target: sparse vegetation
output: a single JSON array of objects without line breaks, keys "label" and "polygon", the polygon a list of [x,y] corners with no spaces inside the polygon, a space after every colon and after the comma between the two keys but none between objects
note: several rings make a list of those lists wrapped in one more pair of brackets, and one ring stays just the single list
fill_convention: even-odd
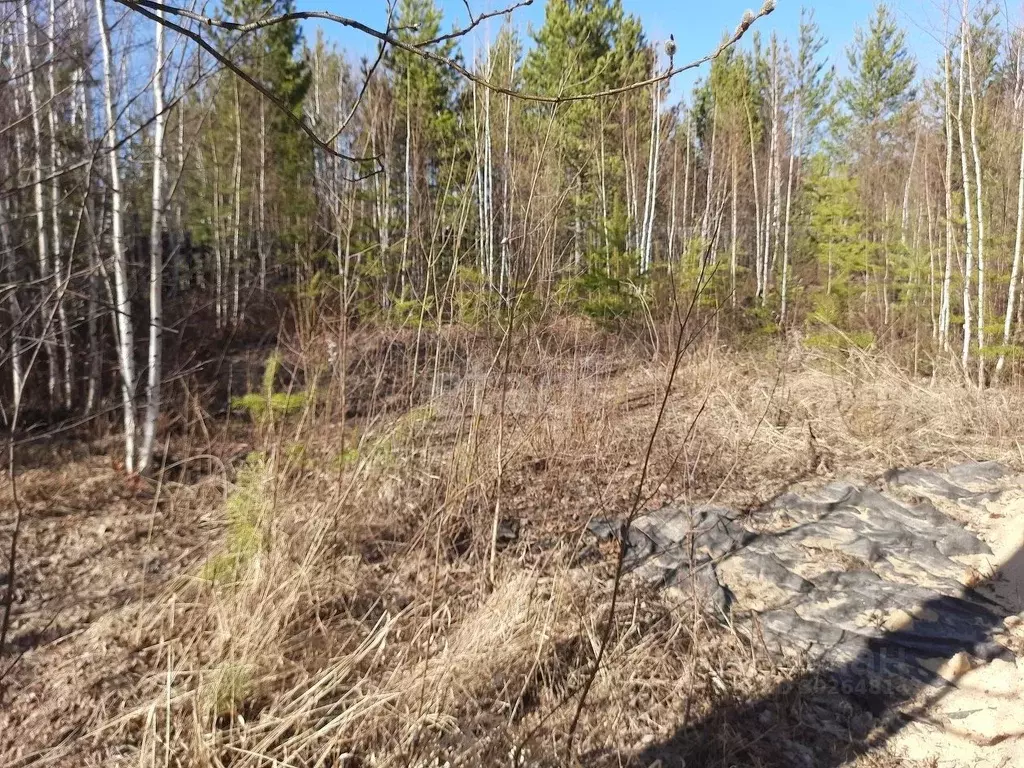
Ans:
[{"label": "sparse vegetation", "polygon": [[202,578],[215,583],[234,582],[255,557],[268,546],[269,516],[272,510],[272,487],[273,479],[267,456],[261,453],[251,453],[238,471],[234,489],[229,495],[225,503],[226,527],[226,539],[224,551],[213,556],[204,566],[201,571]]},{"label": "sparse vegetation", "polygon": [[[455,387],[394,412],[382,392],[359,436],[328,413],[303,426],[296,441],[278,443],[274,433],[234,471],[226,501],[193,496],[189,485],[163,492],[158,526],[175,526],[195,504],[217,532],[193,562],[148,598],[116,611],[105,624],[89,627],[74,647],[90,649],[90,674],[60,683],[101,709],[117,701],[122,710],[93,741],[76,740],[53,756],[59,762],[105,761],[116,750],[133,765],[153,765],[167,753],[194,763],[257,766],[275,760],[304,765],[349,754],[369,764],[502,764],[521,746],[525,765],[561,765],[571,710],[563,704],[586,680],[610,598],[611,553],[580,537],[587,520],[622,511],[637,479],[636,457],[652,423],[666,363],[597,330],[559,324],[543,330],[541,346],[516,350],[503,393],[470,373],[488,365],[502,342],[478,340]],[[797,479],[828,474],[832,466],[866,477],[892,466],[947,460],[954,434],[957,454],[1018,460],[1020,398],[1011,390],[966,390],[958,381],[919,379],[892,358],[852,346],[821,351],[782,342],[768,350],[741,354],[703,345],[687,354],[652,456],[647,505],[703,500],[752,508]],[[578,755],[588,765],[617,765],[652,740],[668,736],[685,709],[693,719],[711,716],[723,702],[755,697],[806,671],[773,665],[743,638],[670,593],[649,593],[630,586],[615,610],[609,651],[579,726]],[[773,703],[774,736],[757,739],[758,722],[723,722],[692,755],[743,754],[750,764],[780,764],[796,738],[812,749],[857,750],[856,735],[843,743],[822,736],[798,714],[807,707],[839,706],[829,698],[796,690]],[[502,516],[521,521],[518,537],[503,545],[492,578],[485,578],[500,456]],[[152,671],[97,697],[83,692],[127,663]],[[397,357],[388,372],[400,390],[415,391],[434,378],[430,370],[413,372]],[[113,631],[139,638],[129,655],[96,644]],[[71,647],[57,646],[34,663],[58,664]]]},{"label": "sparse vegetation", "polygon": [[[677,583],[648,587],[629,577],[626,547],[587,532],[596,519],[627,540],[635,514],[665,505],[727,505],[759,534],[774,523],[768,502],[793,485],[979,457],[1021,468],[1024,419],[1021,272],[1024,224],[1024,36],[993,2],[975,2],[947,21],[942,59],[933,72],[917,65],[900,20],[882,3],[853,38],[841,77],[828,62],[821,25],[802,12],[790,35],[743,36],[775,7],[745,14],[678,105],[667,77],[681,69],[674,39],[654,41],[617,0],[550,0],[528,46],[509,13],[472,6],[467,27],[447,33],[447,17],[433,0],[398,0],[376,37],[380,49],[360,63],[321,35],[304,35],[292,0],[221,0],[214,14],[148,2],[23,0],[0,24],[0,276],[0,422],[9,427],[0,537],[7,568],[0,575],[0,763],[6,766],[265,767],[475,766],[645,768],[649,746],[670,744],[686,766],[896,766],[874,703],[829,692],[805,658],[770,655],[751,618],[709,609]],[[861,569],[864,559],[820,546],[823,563]],[[995,567],[970,565],[966,587],[995,579]]]}]

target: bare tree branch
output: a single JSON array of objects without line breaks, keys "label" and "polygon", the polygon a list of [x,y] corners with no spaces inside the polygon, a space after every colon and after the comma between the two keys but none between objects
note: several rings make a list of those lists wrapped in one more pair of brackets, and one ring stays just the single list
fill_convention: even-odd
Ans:
[{"label": "bare tree branch", "polygon": [[[383,59],[387,46],[385,40],[378,43],[377,55],[371,66],[366,70],[360,90],[349,111],[342,123],[327,141],[332,144],[344,131],[351,122],[364,98],[372,78]],[[389,7],[387,23],[387,28],[391,30],[391,24],[394,13],[394,4],[389,2]]]},{"label": "bare tree branch", "polygon": [[775,10],[775,0],[766,0],[758,12],[747,11],[732,34],[707,55],[682,65],[672,67],[653,77],[612,88],[580,94],[558,95],[530,93],[499,85],[477,75],[455,59],[445,56],[428,49],[430,45],[464,36],[487,18],[510,13],[518,8],[532,4],[532,0],[523,0],[502,10],[474,16],[470,13],[470,23],[466,27],[426,41],[414,42],[398,39],[389,29],[381,31],[356,20],[326,11],[300,11],[271,16],[244,23],[235,22],[216,18],[154,0],[116,0],[117,2],[175,30],[193,40],[252,87],[266,96],[319,146],[332,155],[353,162],[375,161],[379,167],[374,173],[381,171],[380,157],[364,158],[349,157],[330,145],[344,127],[336,132],[330,141],[325,141],[301,118],[293,114],[278,97],[232,62],[196,32],[159,17],[154,11],[159,11],[193,21],[209,28],[216,28],[243,34],[287,22],[312,19],[326,20],[354,29],[380,41],[382,50],[387,45],[449,68],[468,80],[494,92],[525,101],[554,105],[615,96],[671,80],[680,73],[697,68],[715,59],[740,40],[755,22]]},{"label": "bare tree branch", "polygon": [[509,15],[518,9],[532,5],[533,0],[522,0],[508,7],[474,16],[467,0],[463,0],[470,19],[470,24],[464,27],[426,41],[416,43],[416,47],[424,47],[463,37],[484,21],[498,16]]},{"label": "bare tree branch", "polygon": [[130,0],[115,0],[120,4],[132,9],[144,16],[175,31],[193,41],[259,93],[263,94],[281,112],[313,141],[325,151],[334,156],[353,163],[376,162],[378,167],[370,175],[379,172],[382,168],[379,157],[354,157],[339,151],[319,137],[311,126],[301,117],[295,114],[279,97],[233,62],[206,40],[199,33],[168,20],[151,11],[148,7],[182,16],[199,16],[190,12],[155,3],[147,3],[145,8],[141,3]]}]

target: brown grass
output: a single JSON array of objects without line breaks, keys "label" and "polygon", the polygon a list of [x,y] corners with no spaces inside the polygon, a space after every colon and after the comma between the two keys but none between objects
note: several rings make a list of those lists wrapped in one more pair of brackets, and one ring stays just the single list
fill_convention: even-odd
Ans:
[{"label": "brown grass", "polygon": [[[16,734],[5,749],[21,763],[230,766],[566,765],[566,735],[576,696],[596,656],[601,624],[608,619],[613,557],[582,534],[588,519],[626,513],[666,376],[665,363],[571,325],[522,341],[505,359],[497,345],[467,336],[428,339],[359,337],[351,345],[376,361],[353,363],[347,376],[320,377],[324,398],[304,414],[264,428],[259,437],[269,456],[258,490],[270,510],[251,521],[260,534],[225,575],[211,577],[210,560],[240,549],[222,504],[203,513],[220,523],[203,558],[161,591],[89,626],[76,641],[118,685],[78,691],[70,678],[52,695],[89,700],[91,709],[58,747],[54,730]],[[795,482],[836,474],[873,476],[892,466],[986,458],[1021,464],[1024,396],[1010,390],[976,391],[950,377],[914,378],[889,358],[864,353],[835,357],[791,347],[756,354],[705,347],[686,358],[653,451],[645,505],[712,500],[752,509]],[[622,765],[646,745],[736,702],[758,697],[804,671],[779,667],[736,633],[707,619],[692,607],[630,585],[615,609],[611,643],[580,722],[573,759],[588,765]],[[700,753],[755,764],[783,764],[792,739],[760,736],[766,721],[722,723]],[[519,524],[518,536],[489,561],[495,515]],[[808,703],[782,697],[767,719],[785,723]],[[118,653],[94,649],[110,636],[122,638]],[[350,419],[337,416],[343,401]]]}]

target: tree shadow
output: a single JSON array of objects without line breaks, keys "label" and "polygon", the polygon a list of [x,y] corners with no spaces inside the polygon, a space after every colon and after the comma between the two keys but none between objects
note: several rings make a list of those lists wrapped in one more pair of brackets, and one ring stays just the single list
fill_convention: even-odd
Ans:
[{"label": "tree shadow", "polygon": [[[1013,660],[1012,641],[1005,645],[995,641],[1004,628],[1004,620],[1024,608],[1024,550],[1019,549],[989,578],[955,596],[940,595],[920,605],[906,605],[907,622],[862,641],[860,651],[851,657],[844,631],[836,629],[836,647],[827,649],[807,671],[752,700],[719,700],[697,719],[683,721],[670,737],[646,747],[628,762],[635,766],[806,766],[810,768],[836,768],[884,745],[910,723],[929,723],[944,698],[963,689],[972,667],[997,659]],[[946,732],[968,734],[970,726],[958,729],[953,718],[967,720],[987,717],[980,707],[946,714]],[[747,624],[750,643],[769,653],[756,616]],[[1024,733],[1024,721],[1012,732],[992,737],[991,744]],[[985,693],[995,717],[1000,693]],[[947,632],[950,617],[956,615],[956,637]]]}]

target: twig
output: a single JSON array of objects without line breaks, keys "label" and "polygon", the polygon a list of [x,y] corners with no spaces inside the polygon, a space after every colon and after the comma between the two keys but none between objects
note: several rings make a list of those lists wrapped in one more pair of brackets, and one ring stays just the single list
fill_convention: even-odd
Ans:
[{"label": "twig", "polygon": [[381,172],[383,168],[379,157],[358,157],[349,155],[334,148],[331,144],[320,139],[316,132],[302,117],[297,115],[279,97],[233,62],[199,34],[176,23],[161,17],[147,8],[152,7],[158,10],[188,17],[199,16],[197,14],[157,3],[128,0],[115,0],[120,4],[132,9],[144,16],[190,39],[245,82],[268,99],[288,120],[294,124],[322,149],[331,155],[353,163],[376,162],[377,168],[370,173],[348,180],[359,181]]},{"label": "twig", "polygon": [[[607,617],[602,628],[596,657],[592,668],[585,679],[568,732],[567,756],[571,757],[574,738],[589,693],[597,676],[608,646],[614,621],[614,617],[624,573],[630,530],[643,506],[644,496],[644,487],[653,454],[654,445],[663,421],[676,377],[684,354],[691,346],[696,336],[686,337],[686,328],[706,284],[704,278],[711,253],[709,246],[702,259],[700,272],[685,315],[678,318],[673,356],[658,413],[648,439],[640,475],[638,479],[632,505],[621,530],[610,604]],[[688,434],[692,433],[702,409],[692,421]]]}]

